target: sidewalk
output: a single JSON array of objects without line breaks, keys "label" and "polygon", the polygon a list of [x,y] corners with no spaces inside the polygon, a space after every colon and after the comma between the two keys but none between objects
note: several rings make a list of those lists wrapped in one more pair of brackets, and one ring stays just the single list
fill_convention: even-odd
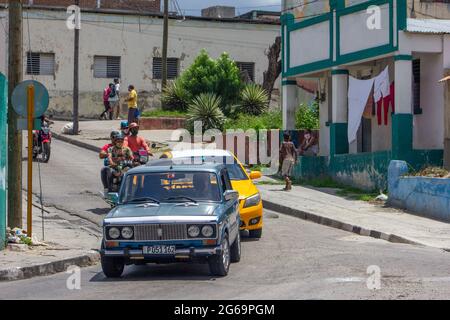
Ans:
[{"label": "sidewalk", "polygon": [[384,204],[374,204],[362,201],[350,200],[324,192],[318,189],[299,186],[293,186],[292,191],[288,192],[281,191],[284,185],[272,185],[260,184],[258,187],[264,200],[264,207],[282,213],[294,216],[317,223],[359,234],[394,242],[414,244],[440,248],[450,252],[450,224],[414,215],[404,211],[384,206]]},{"label": "sidewalk", "polygon": [[[80,134],[76,136],[62,134],[62,128],[71,121],[53,121],[55,122],[51,127],[54,137],[63,141],[97,152],[106,144],[110,142],[110,132],[114,130],[119,130],[120,126],[121,120],[113,120],[111,121],[105,120],[103,121],[80,121],[79,124]],[[162,149],[167,148],[167,143],[170,143],[172,132],[175,130],[140,130],[139,135],[145,138],[148,142],[157,144],[157,147]],[[174,141],[173,143],[178,143]]]},{"label": "sidewalk", "polygon": [[[38,276],[42,276],[66,271],[68,267],[73,265],[81,267],[88,266],[95,264],[99,261],[99,253],[96,251],[99,249],[101,240],[101,231],[99,227],[87,221],[56,210],[52,208],[44,208],[44,226],[45,238],[42,242],[42,226],[41,211],[36,204],[33,208],[33,238],[45,244],[43,245],[34,246],[18,245],[13,245],[8,249],[0,251],[0,281],[7,281],[24,279]],[[26,229],[26,201],[23,202],[24,214],[23,228]]]}]

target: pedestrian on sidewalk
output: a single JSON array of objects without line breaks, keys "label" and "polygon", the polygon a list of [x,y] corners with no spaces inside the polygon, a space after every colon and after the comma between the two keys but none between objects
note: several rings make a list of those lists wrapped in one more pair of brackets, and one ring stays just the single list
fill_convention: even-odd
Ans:
[{"label": "pedestrian on sidewalk", "polygon": [[113,116],[114,119],[119,120],[120,120],[120,86],[119,79],[115,78],[117,79],[114,79],[114,83],[110,94],[109,100]]},{"label": "pedestrian on sidewalk", "polygon": [[281,173],[284,179],[286,184],[283,190],[286,191],[290,191],[292,188],[292,182],[291,178],[294,166],[297,160],[297,151],[293,143],[289,134],[284,132],[284,140],[281,146],[280,151]]},{"label": "pedestrian on sidewalk", "polygon": [[128,90],[129,94],[126,100],[128,104],[128,122],[129,124],[134,123],[136,123],[136,114],[139,112],[137,103],[138,99],[138,95],[136,90],[135,89],[134,85],[129,85]]},{"label": "pedestrian on sidewalk", "polygon": [[114,86],[114,85],[115,84],[111,83],[104,89],[103,94],[103,101],[105,110],[103,112],[100,116],[100,120],[106,120],[108,119],[107,115],[109,114],[109,119],[112,120],[112,112],[110,103],[109,98],[110,100],[110,95]]}]

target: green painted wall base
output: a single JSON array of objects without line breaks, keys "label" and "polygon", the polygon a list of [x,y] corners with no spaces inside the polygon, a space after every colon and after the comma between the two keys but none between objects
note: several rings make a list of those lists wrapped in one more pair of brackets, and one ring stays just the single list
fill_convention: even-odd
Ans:
[{"label": "green painted wall base", "polygon": [[[316,178],[329,177],[338,182],[351,186],[370,191],[375,190],[383,190],[387,189],[387,177],[388,167],[391,160],[395,160],[391,151],[381,151],[383,152],[335,155],[331,157],[301,157],[294,170],[294,177],[297,179],[303,179],[307,180]],[[429,165],[443,166],[443,150],[412,150],[405,155],[406,160],[413,170],[417,170]]]},{"label": "green painted wall base", "polygon": [[330,123],[330,154],[333,155],[342,154],[346,154],[349,152],[348,137],[348,123]]},{"label": "green painted wall base", "polygon": [[413,149],[413,114],[393,114],[392,117],[392,153],[393,159],[398,160],[406,160]]}]

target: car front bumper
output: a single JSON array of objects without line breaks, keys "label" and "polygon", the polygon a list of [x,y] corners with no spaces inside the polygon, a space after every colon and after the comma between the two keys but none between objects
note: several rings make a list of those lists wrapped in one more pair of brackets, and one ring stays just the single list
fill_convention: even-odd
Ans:
[{"label": "car front bumper", "polygon": [[123,249],[105,249],[101,250],[101,255],[107,257],[120,257],[133,259],[134,258],[149,259],[154,260],[159,258],[168,259],[172,258],[177,259],[187,259],[207,257],[217,254],[221,254],[221,246],[216,247],[200,248],[191,247],[191,248],[176,249],[175,254],[173,255],[151,255],[143,254],[143,249],[131,249],[127,248]]},{"label": "car front bumper", "polygon": [[[250,230],[261,229],[263,226],[263,209],[262,200],[258,205],[246,208],[243,208],[243,201],[241,201],[240,208],[240,215],[241,223],[240,230]],[[259,222],[257,224],[251,225],[250,224],[250,220],[251,220],[255,218],[259,218]]]}]

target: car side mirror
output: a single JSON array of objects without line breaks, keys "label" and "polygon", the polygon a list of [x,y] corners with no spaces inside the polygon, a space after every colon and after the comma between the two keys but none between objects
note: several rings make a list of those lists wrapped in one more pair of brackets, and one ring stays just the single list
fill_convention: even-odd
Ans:
[{"label": "car side mirror", "polygon": [[237,191],[233,190],[228,190],[224,192],[224,197],[226,201],[237,200],[239,197],[239,193]]},{"label": "car side mirror", "polygon": [[250,174],[250,179],[253,180],[260,179],[262,177],[262,173],[259,171],[251,171]]},{"label": "car side mirror", "polygon": [[119,201],[119,194],[117,193],[108,193],[107,198],[109,203],[114,204],[112,205],[117,205]]}]

